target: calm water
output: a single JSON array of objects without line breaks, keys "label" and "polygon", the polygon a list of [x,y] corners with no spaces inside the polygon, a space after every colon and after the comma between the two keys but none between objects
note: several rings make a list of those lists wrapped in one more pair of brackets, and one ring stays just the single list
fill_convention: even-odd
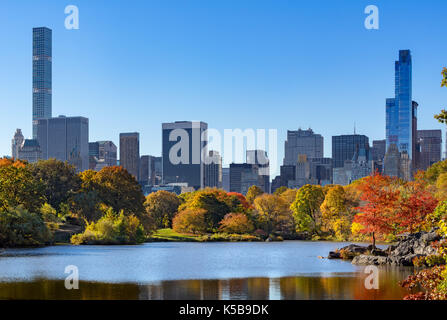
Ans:
[{"label": "calm water", "polygon": [[[365,277],[364,268],[354,266],[348,261],[320,259],[317,256],[327,256],[328,252],[347,243],[290,241],[268,243],[152,243],[136,246],[58,246],[33,249],[8,249],[0,255],[0,299],[400,299],[407,293],[396,284],[411,273],[413,269],[397,268],[380,268],[379,277],[379,290],[366,290],[364,284]],[[75,265],[79,268],[80,284],[79,290],[68,290],[64,289],[65,269],[67,265]]]}]

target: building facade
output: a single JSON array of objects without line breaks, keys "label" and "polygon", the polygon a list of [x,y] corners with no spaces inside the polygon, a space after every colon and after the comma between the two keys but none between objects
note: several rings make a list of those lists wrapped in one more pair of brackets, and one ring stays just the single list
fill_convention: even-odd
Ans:
[{"label": "building facade", "polygon": [[418,170],[425,170],[436,162],[441,161],[442,147],[442,130],[418,130],[417,133],[417,162],[416,160]]},{"label": "building facade", "polygon": [[209,163],[206,164],[205,169],[205,187],[216,188],[222,188],[222,157],[218,151],[210,150],[208,160],[209,158]]},{"label": "building facade", "polygon": [[208,128],[207,124],[203,122],[179,121],[171,123],[162,123],[162,162],[163,184],[178,183],[187,183],[189,187],[192,187],[197,190],[205,187],[205,163],[202,158],[202,152],[207,145],[207,137],[206,132]]},{"label": "building facade", "polygon": [[87,118],[81,117],[70,117],[60,116],[56,118],[42,119],[37,120],[36,125],[37,137],[37,141],[40,146],[42,154],[42,158],[46,160],[53,158],[62,161],[66,161],[75,166],[78,172],[89,169],[89,145],[88,141],[89,129],[89,122]]},{"label": "building facade", "polygon": [[324,141],[323,136],[319,134],[315,134],[312,129],[304,130],[300,129],[296,131],[287,131],[287,139],[285,142],[285,154],[283,164],[286,165],[296,165],[299,155],[306,155],[308,159],[317,158],[324,158]]},{"label": "building facade", "polygon": [[21,129],[17,129],[12,140],[12,145],[11,143],[12,148],[12,152],[11,154],[13,159],[18,159],[18,156],[19,150],[25,140],[23,135]]},{"label": "building facade", "polygon": [[37,140],[31,139],[25,139],[20,147],[18,151],[18,159],[26,161],[30,163],[35,163],[42,159],[42,152],[39,144]]},{"label": "building facade", "polygon": [[120,165],[125,169],[138,180],[139,180],[140,142],[139,132],[133,132],[131,133],[120,133]]},{"label": "building facade", "polygon": [[33,90],[32,94],[33,98],[32,116],[33,124],[33,139],[37,139],[37,120],[51,118],[52,116],[52,30],[45,27],[33,28],[33,81]]},{"label": "building facade", "polygon": [[348,135],[332,136],[332,151],[333,167],[336,168],[344,167],[344,162],[347,160],[352,160],[354,156],[360,149],[364,149],[368,157],[370,152],[369,139],[367,136],[363,135],[354,134],[352,135]]},{"label": "building facade", "polygon": [[89,143],[89,169],[93,170],[98,171],[105,167],[116,166],[117,164],[117,148],[115,144],[111,141],[98,141]]}]

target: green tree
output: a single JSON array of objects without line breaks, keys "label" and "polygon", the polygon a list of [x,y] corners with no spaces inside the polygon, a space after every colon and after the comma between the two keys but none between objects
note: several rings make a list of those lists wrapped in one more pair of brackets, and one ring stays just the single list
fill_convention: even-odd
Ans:
[{"label": "green tree", "polygon": [[23,205],[24,209],[32,212],[37,213],[45,202],[44,188],[42,183],[34,178],[28,166],[22,166],[9,165],[0,167],[0,211],[10,208],[14,208]]},{"label": "green tree", "polygon": [[161,190],[154,193],[149,194],[146,198],[144,205],[147,213],[153,220],[157,228],[172,228],[172,220],[177,212],[178,208],[181,203],[176,194]]},{"label": "green tree", "polygon": [[261,188],[255,185],[252,185],[248,190],[246,196],[246,200],[251,204],[253,204],[256,198],[264,193]]},{"label": "green tree", "polygon": [[36,179],[42,181],[44,188],[44,193],[48,203],[54,208],[59,209],[62,203],[67,203],[73,194],[77,192],[80,186],[80,180],[77,174],[74,166],[64,162],[53,159],[48,160],[43,160],[31,165],[30,167],[33,175]]},{"label": "green tree", "polygon": [[324,195],[323,190],[321,186],[313,185],[308,184],[300,188],[297,193],[295,202],[291,206],[296,226],[296,231],[301,232],[307,231],[307,232],[319,234],[321,226],[321,214],[320,207],[324,199]]},{"label": "green tree", "polygon": [[52,236],[46,225],[40,215],[35,213],[31,213],[25,209],[21,204],[20,206],[10,208],[0,211],[0,247],[11,247],[34,246],[38,246],[43,245],[51,241]]}]

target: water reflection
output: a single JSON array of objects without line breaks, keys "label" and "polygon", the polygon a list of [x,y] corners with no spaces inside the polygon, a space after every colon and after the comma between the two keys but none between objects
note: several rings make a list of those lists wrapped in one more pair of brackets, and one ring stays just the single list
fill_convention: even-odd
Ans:
[{"label": "water reflection", "polygon": [[314,299],[343,299],[380,300],[401,299],[407,292],[398,286],[398,282],[412,272],[410,269],[403,269],[381,268],[380,273],[379,290],[366,290],[364,284],[364,280],[367,275],[360,272],[352,274],[335,274],[331,276],[306,276],[275,278],[255,278],[216,280],[185,280],[163,281],[147,284],[123,283],[81,282],[79,290],[66,290],[63,280],[36,279],[29,282],[0,282],[0,299],[94,299],[169,300],[183,299],[194,300],[217,300],[221,299],[246,300],[268,300],[287,299],[291,300]]}]

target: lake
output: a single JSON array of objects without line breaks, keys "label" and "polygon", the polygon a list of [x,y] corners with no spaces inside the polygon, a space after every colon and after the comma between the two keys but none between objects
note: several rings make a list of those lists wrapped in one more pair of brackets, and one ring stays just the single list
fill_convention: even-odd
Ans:
[{"label": "lake", "polygon": [[[136,246],[56,246],[33,249],[8,249],[0,254],[0,299],[222,299],[400,299],[408,292],[399,286],[398,282],[413,272],[413,268],[379,267],[379,289],[366,289],[364,283],[367,276],[363,267],[354,266],[349,261],[321,259],[317,256],[327,256],[328,252],[349,244],[338,242],[285,241],[281,242],[212,242],[204,243],[180,242],[148,243]],[[64,288],[65,268],[71,264],[79,269],[79,290],[68,290]]]}]

